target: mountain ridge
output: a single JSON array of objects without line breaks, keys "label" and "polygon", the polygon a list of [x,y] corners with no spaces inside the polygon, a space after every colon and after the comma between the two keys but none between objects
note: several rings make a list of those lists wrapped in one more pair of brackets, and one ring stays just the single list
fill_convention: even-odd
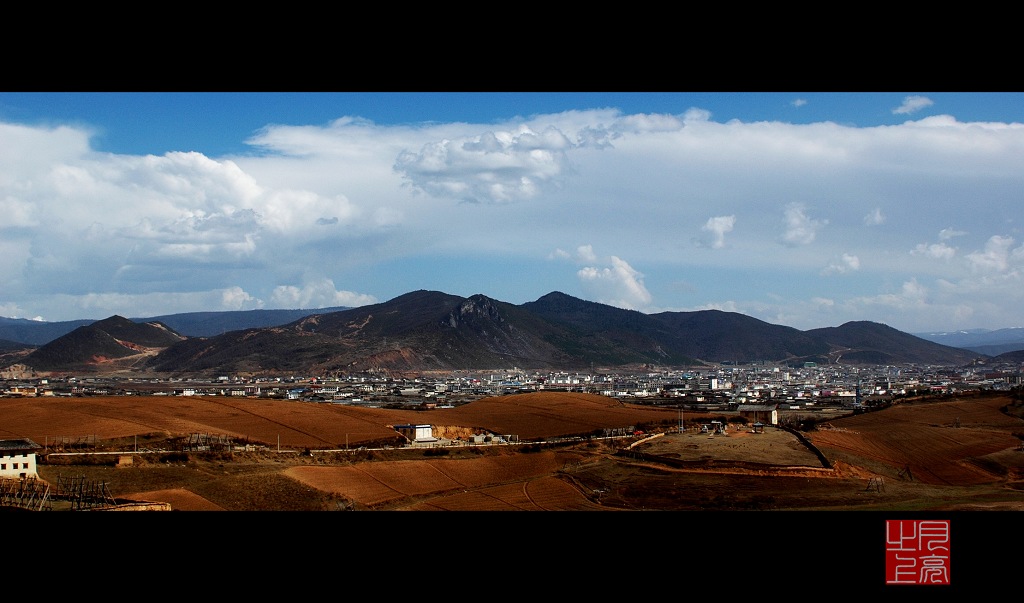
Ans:
[{"label": "mountain ridge", "polygon": [[290,372],[331,373],[366,371],[424,371],[512,367],[560,370],[631,366],[694,366],[713,363],[772,361],[801,366],[805,363],[902,364],[906,363],[965,364],[979,359],[975,352],[931,342],[880,323],[853,321],[837,326],[805,331],[769,323],[739,313],[716,310],[646,314],[576,298],[556,291],[517,306],[479,294],[463,297],[437,291],[417,290],[380,303],[325,312],[314,311],[284,324],[236,329],[209,336],[185,336],[161,321],[138,323],[117,316],[82,327],[18,358],[18,362],[34,370],[103,370],[110,367],[167,374],[205,374]]}]

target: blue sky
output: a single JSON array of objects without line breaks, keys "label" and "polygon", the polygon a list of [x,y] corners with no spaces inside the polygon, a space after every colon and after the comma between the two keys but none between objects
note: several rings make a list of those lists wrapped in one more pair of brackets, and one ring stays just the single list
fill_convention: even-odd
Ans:
[{"label": "blue sky", "polygon": [[498,93],[0,92],[0,254],[0,315],[49,321],[261,308],[315,308],[372,304],[421,288],[524,304],[552,291],[642,312],[724,309],[804,330],[866,319],[909,332],[1022,326],[1024,254],[1020,208],[1024,186],[1024,93],[918,92],[774,92]]}]

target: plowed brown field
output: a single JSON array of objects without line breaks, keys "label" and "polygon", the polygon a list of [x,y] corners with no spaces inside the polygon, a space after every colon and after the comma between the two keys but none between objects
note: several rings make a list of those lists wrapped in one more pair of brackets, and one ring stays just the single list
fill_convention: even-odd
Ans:
[{"label": "plowed brown field", "polygon": [[44,445],[57,439],[75,441],[112,440],[147,435],[187,435],[193,433],[220,435],[285,448],[340,449],[396,438],[395,424],[429,424],[440,430],[449,425],[472,431],[518,436],[521,440],[590,433],[607,428],[619,429],[643,423],[674,423],[677,410],[623,403],[609,397],[592,394],[541,392],[481,399],[452,409],[418,410],[377,409],[343,405],[267,399],[202,396],[143,396],[48,398],[0,398],[0,438],[29,438]]},{"label": "plowed brown field", "polygon": [[838,457],[848,454],[862,463],[874,461],[879,469],[889,473],[904,474],[909,479],[932,485],[966,486],[998,482],[1008,478],[1015,482],[1021,478],[1021,470],[1024,466],[1024,451],[1008,455],[999,454],[1021,448],[1021,438],[1014,434],[1024,435],[1024,422],[1018,417],[1007,414],[1000,409],[1010,403],[1009,397],[980,396],[942,402],[903,403],[876,413],[868,413],[841,419],[808,434],[815,446]]},{"label": "plowed brown field", "polygon": [[555,476],[567,462],[578,462],[579,454],[548,451],[531,454],[506,455],[465,460],[417,460],[380,463],[364,463],[349,467],[328,467],[300,466],[287,469],[285,474],[317,489],[342,494],[359,505],[371,508],[394,508],[438,510],[579,510],[600,508],[582,496],[578,490]]},{"label": "plowed brown field", "polygon": [[[192,433],[224,434],[268,445],[261,453],[135,453],[131,465],[116,467],[104,457],[60,457],[52,454],[39,465],[40,476],[51,483],[68,474],[104,483],[114,497],[169,502],[175,510],[425,510],[820,509],[1024,509],[1021,401],[999,394],[898,404],[883,410],[835,419],[802,435],[813,444],[806,447],[796,435],[770,427],[759,435],[740,427],[722,435],[674,432],[677,410],[625,404],[604,396],[547,392],[483,399],[452,409],[426,411],[375,409],[286,401],[199,397],[153,397],[0,399],[0,437],[29,437],[41,444],[60,438],[92,436],[96,448],[106,445],[132,452],[135,437],[156,448],[161,438]],[[453,431],[516,434],[523,440],[578,435],[636,425],[659,426],[665,435],[641,442],[638,437],[537,445],[355,450],[358,445],[395,437],[394,424],[429,424]]]}]

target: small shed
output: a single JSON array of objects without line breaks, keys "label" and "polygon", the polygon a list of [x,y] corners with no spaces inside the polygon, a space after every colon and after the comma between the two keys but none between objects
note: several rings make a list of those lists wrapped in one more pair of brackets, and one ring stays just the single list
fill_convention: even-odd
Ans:
[{"label": "small shed", "polygon": [[412,442],[433,442],[437,441],[432,432],[432,426],[428,424],[414,425],[408,423],[403,425],[395,425],[394,429],[398,431]]},{"label": "small shed", "polygon": [[43,448],[31,439],[24,438],[20,439],[10,439],[0,440],[0,478],[24,478],[37,476],[36,461],[36,450]]},{"label": "small shed", "polygon": [[761,405],[751,404],[742,404],[737,407],[738,414],[748,419],[756,422],[760,421],[772,425],[778,425],[778,406],[775,404],[765,404]]}]

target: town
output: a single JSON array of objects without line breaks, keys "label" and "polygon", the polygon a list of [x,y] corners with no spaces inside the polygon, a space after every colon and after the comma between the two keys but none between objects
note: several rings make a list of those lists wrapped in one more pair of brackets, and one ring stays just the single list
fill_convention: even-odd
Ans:
[{"label": "town", "polygon": [[742,405],[771,405],[780,410],[809,410],[822,407],[838,407],[859,411],[886,405],[896,398],[929,394],[957,394],[975,390],[1008,390],[1021,384],[1020,365],[991,366],[980,364],[953,367],[919,366],[806,365],[796,368],[773,362],[681,368],[641,367],[637,370],[533,371],[515,368],[485,371],[454,371],[442,374],[426,373],[395,375],[385,371],[333,376],[220,376],[211,379],[147,376],[54,376],[25,380],[0,381],[0,396],[221,396],[258,397],[381,408],[449,408],[481,398],[537,391],[567,391],[599,394],[638,404],[662,405],[692,410],[735,410]]}]

